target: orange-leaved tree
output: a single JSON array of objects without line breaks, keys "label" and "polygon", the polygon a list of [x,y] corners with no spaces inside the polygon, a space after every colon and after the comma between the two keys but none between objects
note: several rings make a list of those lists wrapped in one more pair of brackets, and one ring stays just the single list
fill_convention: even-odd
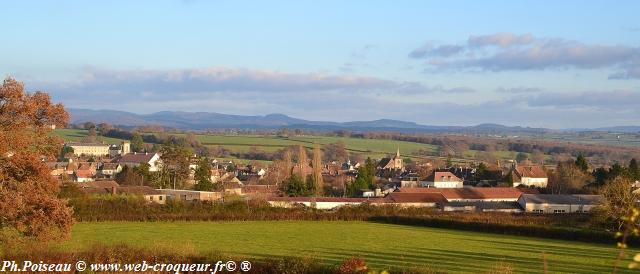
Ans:
[{"label": "orange-leaved tree", "polygon": [[5,240],[9,237],[30,238],[41,240],[51,240],[67,236],[73,222],[72,211],[65,202],[57,197],[58,189],[58,184],[41,158],[46,157],[54,157],[60,150],[60,143],[59,139],[50,135],[52,125],[65,126],[68,120],[68,115],[61,104],[52,104],[49,95],[43,92],[25,93],[23,84],[11,78],[6,78],[0,87],[0,232],[1,240]]}]

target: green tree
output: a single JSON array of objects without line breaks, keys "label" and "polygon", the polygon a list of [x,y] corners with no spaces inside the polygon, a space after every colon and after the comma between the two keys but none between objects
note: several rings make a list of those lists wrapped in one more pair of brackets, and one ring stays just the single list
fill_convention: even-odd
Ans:
[{"label": "green tree", "polygon": [[361,195],[362,190],[367,189],[371,189],[375,188],[375,181],[374,183],[375,175],[375,165],[372,159],[368,157],[366,160],[364,165],[358,168],[358,174],[355,181],[347,185],[346,195],[350,197],[357,197]]},{"label": "green tree", "polygon": [[134,170],[134,168],[130,168],[130,167],[125,165],[122,170],[122,171],[118,173],[115,177],[115,180],[118,184],[123,185],[138,185],[142,182],[141,176],[137,174]]},{"label": "green tree", "polygon": [[194,178],[196,182],[194,186],[194,190],[205,191],[214,191],[214,185],[211,181],[211,169],[210,162],[208,158],[204,157],[199,160],[195,171]]},{"label": "green tree", "polygon": [[289,177],[289,178],[286,183],[286,186],[285,191],[288,196],[294,196],[292,197],[303,196],[308,196],[310,193],[309,189],[306,183],[302,180],[298,174],[294,173]]},{"label": "green tree", "polygon": [[60,152],[59,159],[59,160],[63,161],[69,155],[74,153],[74,149],[72,147],[68,146],[63,146]]},{"label": "green tree", "polygon": [[475,177],[476,181],[486,180],[487,178],[488,169],[484,162],[480,162],[476,168]]},{"label": "green tree", "polygon": [[589,167],[588,161],[587,160],[582,154],[578,155],[575,161],[575,165],[578,167],[584,172],[588,171]]},{"label": "green tree", "polygon": [[635,180],[640,180],[640,168],[635,158],[632,158],[629,163],[628,168],[628,172],[630,179]]},{"label": "green tree", "polygon": [[134,132],[132,136],[131,143],[131,150],[134,152],[140,152],[144,150],[144,142],[142,137],[138,132]]},{"label": "green tree", "polygon": [[162,188],[181,188],[184,182],[188,177],[190,172],[189,167],[189,158],[193,153],[190,147],[189,147],[183,142],[181,142],[177,139],[171,138],[162,145],[161,151],[160,149],[162,163],[161,168],[156,177],[156,186]]},{"label": "green tree", "polygon": [[322,158],[320,146],[317,142],[314,146],[312,166],[313,168],[312,180],[313,192],[316,197],[323,196],[324,192],[324,184],[322,174]]},{"label": "green tree", "polygon": [[520,163],[523,162],[528,159],[528,155],[526,153],[520,152],[516,155],[516,162]]},{"label": "green tree", "polygon": [[141,164],[133,168],[134,172],[141,177],[141,181],[140,185],[144,185],[152,180],[151,172],[149,171],[150,167],[150,163],[141,163]]},{"label": "green tree", "polygon": [[97,134],[95,126],[88,129],[88,135],[83,138],[83,142],[88,143],[93,143],[97,142]]},{"label": "green tree", "polygon": [[514,185],[513,176],[513,170],[510,170],[507,174],[505,180],[507,184],[507,185],[512,187]]}]

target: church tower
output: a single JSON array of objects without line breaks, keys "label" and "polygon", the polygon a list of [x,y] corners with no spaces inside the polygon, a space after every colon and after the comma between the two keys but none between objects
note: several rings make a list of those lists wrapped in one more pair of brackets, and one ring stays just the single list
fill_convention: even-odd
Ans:
[{"label": "church tower", "polygon": [[395,157],[393,159],[394,164],[394,168],[397,169],[403,170],[403,163],[402,159],[400,155],[399,149],[398,147]]},{"label": "church tower", "polygon": [[131,152],[130,147],[130,141],[123,141],[121,147],[121,155],[125,155]]}]

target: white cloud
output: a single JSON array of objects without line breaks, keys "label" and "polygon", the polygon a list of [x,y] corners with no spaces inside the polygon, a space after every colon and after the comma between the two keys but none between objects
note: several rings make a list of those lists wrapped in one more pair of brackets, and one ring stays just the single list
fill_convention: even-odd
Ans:
[{"label": "white cloud", "polygon": [[[565,69],[589,69],[610,68],[616,70],[608,78],[613,79],[623,79],[640,78],[640,48],[618,45],[585,44],[581,42],[556,38],[538,38],[528,34],[520,35],[509,33],[499,33],[491,35],[471,36],[465,44],[457,45],[453,44],[431,45],[420,47],[410,53],[409,57],[419,59],[426,59],[428,66],[437,70],[464,70],[503,71]],[[443,51],[450,54],[438,54],[438,49],[446,49],[448,48],[457,49],[453,51]]]}]

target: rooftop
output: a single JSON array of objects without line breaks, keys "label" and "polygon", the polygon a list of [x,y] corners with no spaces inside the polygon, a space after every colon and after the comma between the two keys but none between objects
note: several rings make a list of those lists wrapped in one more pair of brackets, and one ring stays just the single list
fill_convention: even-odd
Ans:
[{"label": "rooftop", "polygon": [[523,194],[521,199],[524,199],[526,203],[551,204],[564,204],[585,205],[598,204],[603,197],[600,195],[569,195],[547,194]]},{"label": "rooftop", "polygon": [[518,199],[523,193],[522,191],[516,188],[506,187],[493,187],[489,188],[473,187],[467,188],[401,188],[396,192],[405,193],[441,193],[447,200],[458,199]]}]

